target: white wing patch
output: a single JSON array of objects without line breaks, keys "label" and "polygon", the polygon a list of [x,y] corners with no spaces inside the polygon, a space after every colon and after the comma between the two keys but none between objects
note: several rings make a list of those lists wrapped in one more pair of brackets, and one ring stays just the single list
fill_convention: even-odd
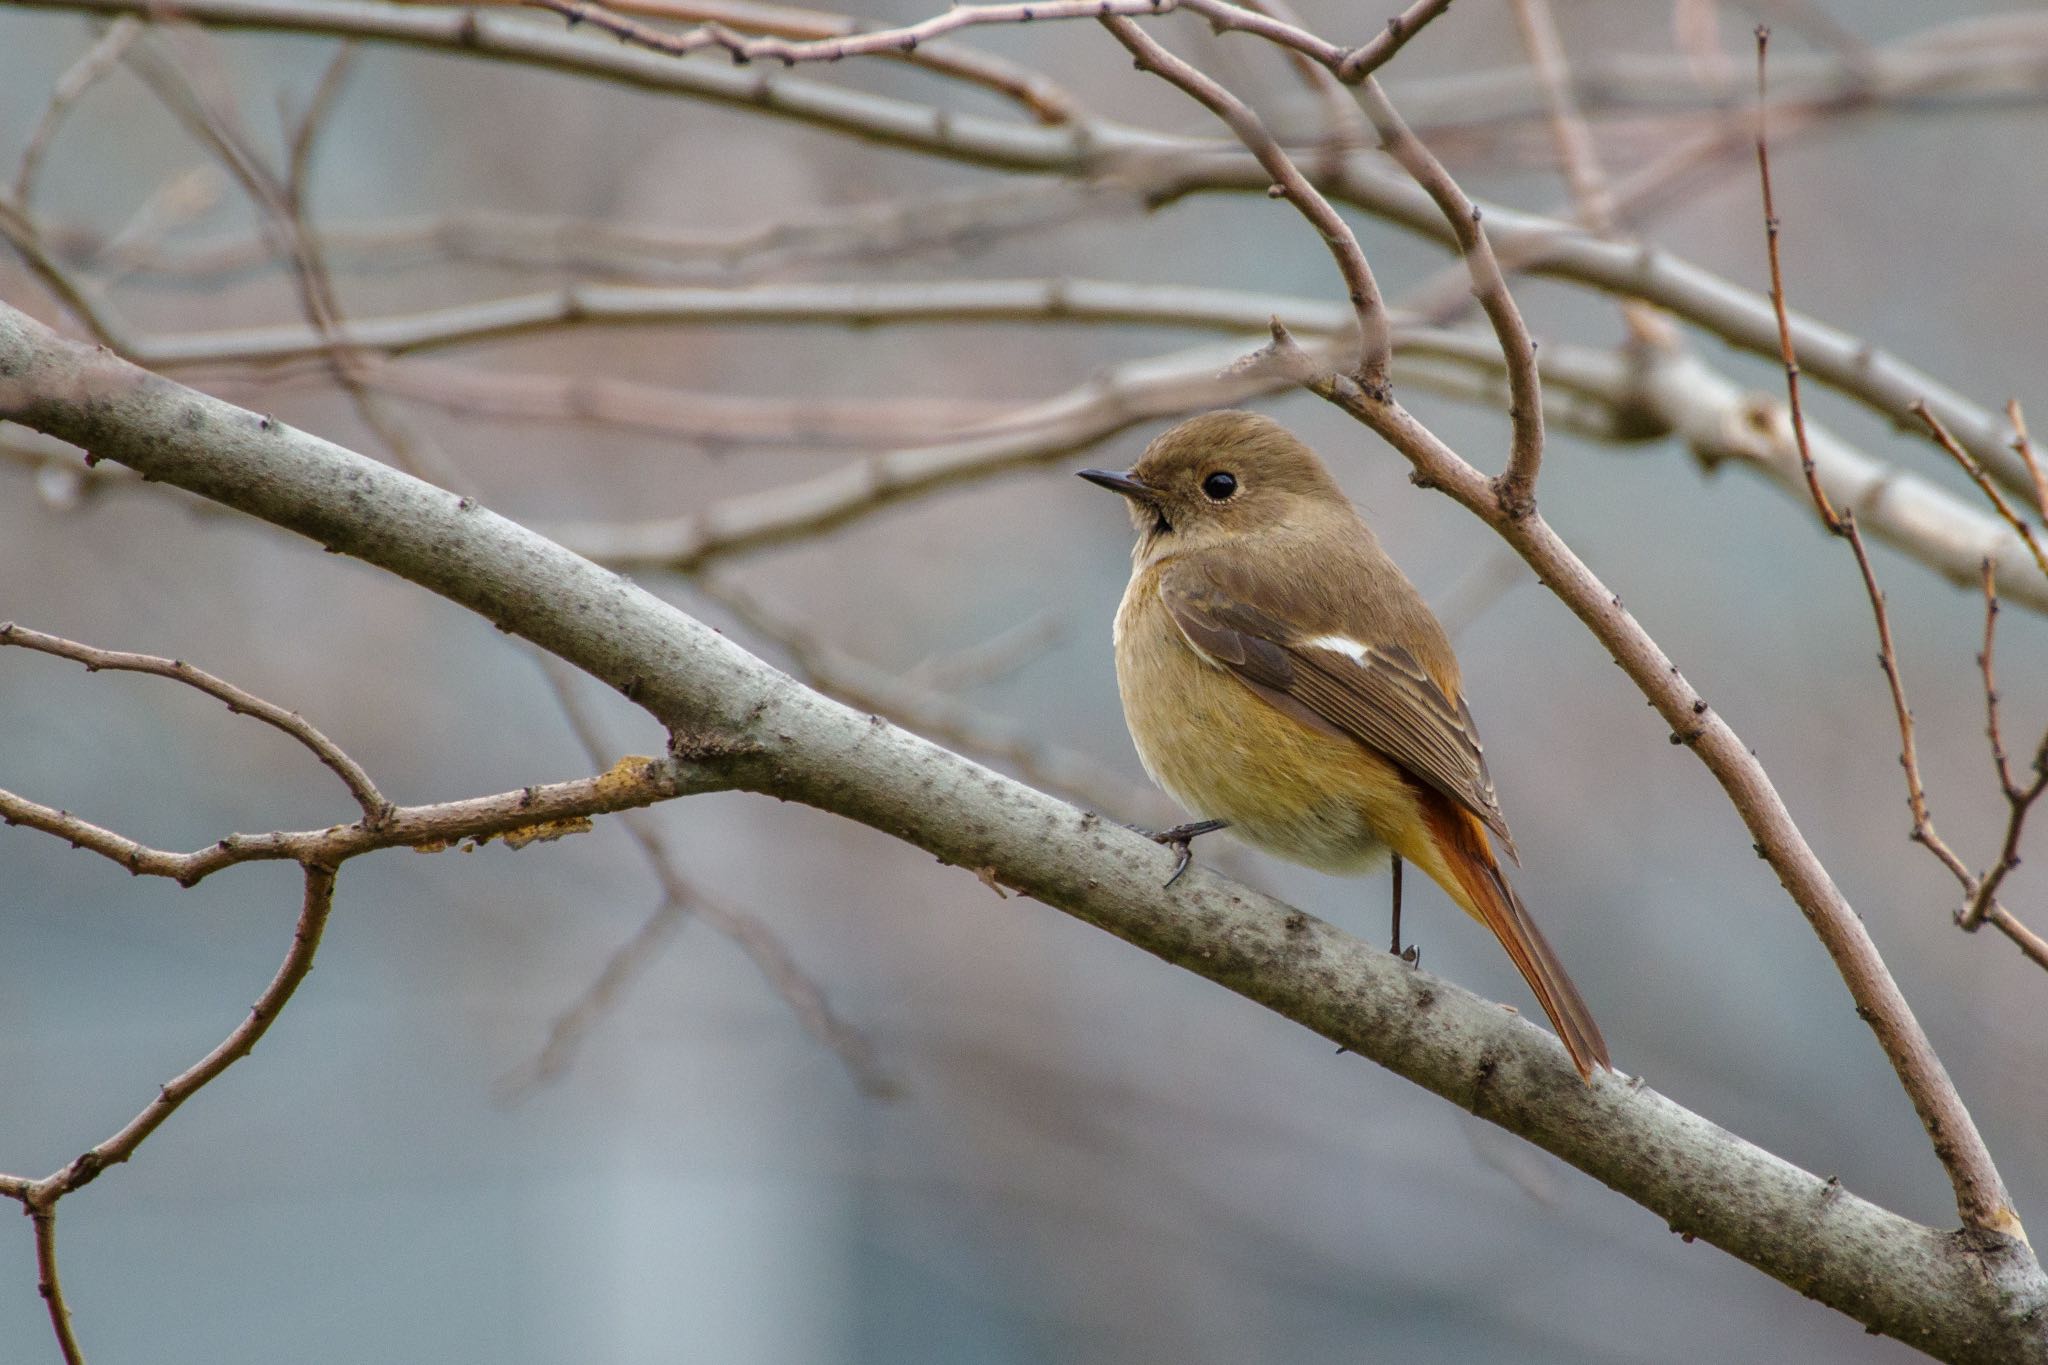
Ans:
[{"label": "white wing patch", "polygon": [[1348,637],[1337,635],[1324,635],[1301,641],[1304,647],[1320,649],[1344,655],[1360,665],[1368,665],[1368,656],[1372,653],[1370,647]]}]

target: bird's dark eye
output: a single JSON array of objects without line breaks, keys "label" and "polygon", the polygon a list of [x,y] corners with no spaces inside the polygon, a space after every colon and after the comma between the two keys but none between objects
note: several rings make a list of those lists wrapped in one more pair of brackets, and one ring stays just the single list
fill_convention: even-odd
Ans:
[{"label": "bird's dark eye", "polygon": [[1238,490],[1238,481],[1234,475],[1228,472],[1220,471],[1208,475],[1203,481],[1201,486],[1204,493],[1210,500],[1220,502],[1229,499]]}]

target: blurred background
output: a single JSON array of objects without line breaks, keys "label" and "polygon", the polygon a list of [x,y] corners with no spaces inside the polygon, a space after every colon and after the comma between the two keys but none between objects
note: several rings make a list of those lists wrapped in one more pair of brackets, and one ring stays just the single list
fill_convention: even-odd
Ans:
[{"label": "blurred background", "polygon": [[[1557,1162],[1235,996],[860,826],[752,796],[673,802],[652,817],[694,893],[774,934],[845,1032],[822,1042],[730,934],[686,918],[537,1084],[549,1033],[664,901],[654,870],[621,823],[523,851],[387,852],[348,864],[320,965],[263,1044],[96,1185],[61,1205],[62,1271],[84,1346],[95,1360],[902,1361],[1865,1361],[1909,1358]],[[584,281],[723,287],[1081,277],[1342,303],[1327,253],[1291,208],[1256,195],[1190,194],[1151,211],[1111,166],[1089,183],[975,167],[676,94],[369,41],[354,51],[303,158],[301,223],[321,240],[336,317],[397,318]],[[1745,1137],[1917,1220],[1953,1223],[1948,1181],[1842,984],[1714,784],[1575,621],[1448,499],[1412,488],[1401,460],[1312,396],[1260,402],[1322,450],[1410,575],[1456,624],[1471,702],[1525,860],[1517,882],[1599,1017],[1619,1066]],[[1027,409],[1114,366],[1228,339],[1170,321],[701,322],[546,327],[408,354],[273,363],[216,354],[166,372],[595,544],[629,522],[695,514]],[[1542,475],[1543,510],[1757,752],[1881,947],[1979,1121],[2026,1220],[2048,1228],[2048,979],[2002,938],[1956,930],[1954,882],[1908,838],[1896,733],[1855,564],[1780,488],[1664,441],[1608,445],[1557,431]],[[1557,2],[1555,12],[1601,152],[1621,176],[1740,106],[1759,17],[1775,25],[1774,60],[1847,91],[1898,52],[2032,61],[2036,82],[1820,101],[1773,155],[1793,304],[1926,368],[1987,407],[2048,400],[2035,281],[2048,146],[2048,32],[2030,18],[1932,33],[1920,4]],[[0,617],[102,646],[180,656],[308,717],[408,804],[594,772],[533,649],[409,585],[178,493],[81,473],[74,454],[0,427]],[[680,572],[624,561],[628,573],[778,663],[956,745],[967,716],[987,758],[1138,824],[1178,818],[1144,780],[1120,720],[1108,639],[1131,535],[1122,509],[1070,471],[1130,463],[1162,420]],[[178,105],[213,108],[279,178],[338,48],[332,37],[186,29],[126,34],[61,7],[0,12],[0,170],[39,140],[31,209],[44,245],[140,343],[306,321],[303,280],[265,241],[280,232]],[[239,1021],[288,944],[300,890],[292,868],[242,866],[182,892],[26,830],[0,832],[0,1170],[39,1177],[106,1136]],[[288,740],[172,683],[0,655],[0,785],[164,848],[353,819],[346,793]],[[1512,11],[1470,0],[1428,29],[1387,72],[1388,90],[1474,195],[1546,213],[1567,201]],[[1973,866],[1992,860],[2005,815],[1984,742],[1980,598],[1881,547],[1936,821]],[[1100,119],[1209,139],[1220,127],[1086,22],[956,36],[1053,78]],[[1766,282],[1753,167],[1739,139],[1630,214],[1627,229],[1751,289]],[[1147,26],[1298,132],[1318,117],[1297,76],[1264,45],[1175,15]],[[1527,1011],[1535,1006],[1492,939],[1412,877],[1407,926],[1429,969]],[[1200,856],[1373,940],[1385,933],[1387,887],[1283,866],[1217,837]],[[862,58],[790,77],[1026,125],[1012,101],[914,65]],[[1998,643],[2010,747],[2029,752],[2048,717],[2041,618],[2013,608]],[[0,1358],[55,1359],[26,1224],[0,1239]],[[1624,336],[1613,299],[1534,279],[1515,289],[1540,338],[1612,347]],[[1811,411],[1873,456],[1967,492],[1939,452],[1829,393]],[[1499,466],[1505,415],[1413,387],[1403,399],[1469,459]],[[1351,212],[1388,295],[1399,299],[1442,271],[1439,248]],[[662,751],[654,723],[594,683],[569,689],[616,755]],[[82,335],[42,274],[0,251],[0,298]],[[1771,392],[1778,369],[1686,326],[1684,343],[1733,381]],[[1337,39],[1375,31],[1344,5],[1303,0],[1303,22]],[[2004,898],[2040,929],[2043,882],[2025,868]],[[906,22],[928,11],[902,0],[863,17]]]}]

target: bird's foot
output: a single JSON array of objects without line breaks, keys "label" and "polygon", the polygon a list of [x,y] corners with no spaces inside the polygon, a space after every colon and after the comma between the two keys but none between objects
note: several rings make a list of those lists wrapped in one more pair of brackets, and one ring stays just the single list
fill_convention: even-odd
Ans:
[{"label": "bird's foot", "polygon": [[1199,836],[1227,828],[1229,821],[1211,819],[1185,823],[1161,831],[1137,830],[1150,839],[1177,851],[1178,858],[1172,873],[1162,887],[1169,888],[1187,871],[1192,859],[1191,842]]}]

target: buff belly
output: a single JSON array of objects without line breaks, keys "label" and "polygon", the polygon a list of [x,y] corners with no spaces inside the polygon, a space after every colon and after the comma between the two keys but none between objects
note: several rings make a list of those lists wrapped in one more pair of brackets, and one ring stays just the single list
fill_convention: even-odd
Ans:
[{"label": "buff belly", "polygon": [[1147,574],[1139,576],[1116,618],[1116,660],[1125,716],[1141,761],[1154,781],[1197,817],[1227,820],[1240,838],[1284,858],[1331,873],[1364,873],[1383,864],[1390,850],[1377,831],[1419,827],[1413,790],[1394,766],[1351,739],[1309,725],[1282,711],[1193,649],[1173,623]]}]

